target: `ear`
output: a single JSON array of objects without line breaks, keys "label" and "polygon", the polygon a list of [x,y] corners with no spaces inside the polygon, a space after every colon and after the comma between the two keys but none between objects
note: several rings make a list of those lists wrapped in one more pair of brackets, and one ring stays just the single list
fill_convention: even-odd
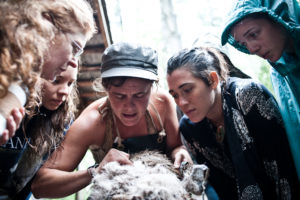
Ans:
[{"label": "ear", "polygon": [[219,83],[219,79],[218,75],[216,71],[211,71],[209,77],[210,75],[211,85],[212,89],[218,88],[217,87]]}]

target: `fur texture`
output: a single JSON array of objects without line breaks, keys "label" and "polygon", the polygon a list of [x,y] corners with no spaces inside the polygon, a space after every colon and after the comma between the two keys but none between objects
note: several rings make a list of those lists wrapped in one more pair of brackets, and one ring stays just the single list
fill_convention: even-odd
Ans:
[{"label": "fur texture", "polygon": [[133,155],[131,159],[133,161],[133,165],[121,165],[116,162],[111,162],[104,166],[101,174],[96,175],[92,181],[92,185],[89,200],[146,200],[182,200],[193,199],[192,193],[199,195],[202,191],[201,187],[202,183],[202,179],[199,183],[199,175],[195,178],[194,167],[192,166],[186,168],[183,174],[179,173],[180,172],[173,167],[173,163],[164,155],[155,151],[145,151]]}]

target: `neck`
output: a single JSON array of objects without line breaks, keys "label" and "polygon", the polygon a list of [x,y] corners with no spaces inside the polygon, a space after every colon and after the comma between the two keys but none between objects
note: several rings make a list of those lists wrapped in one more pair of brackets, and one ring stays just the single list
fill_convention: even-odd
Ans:
[{"label": "neck", "polygon": [[214,104],[212,108],[209,112],[207,116],[207,117],[215,126],[219,127],[224,125],[224,119],[222,105],[222,100],[221,89],[219,86],[216,93],[215,101]]},{"label": "neck", "polygon": [[[137,136],[141,133],[145,132],[146,133],[147,132],[147,128],[145,129],[147,126],[146,122],[145,117],[142,117],[135,125],[131,126],[124,125],[119,118],[115,116],[116,120],[116,127],[119,133],[121,138],[124,139],[131,137]],[[146,129],[146,132],[145,131]]]}]

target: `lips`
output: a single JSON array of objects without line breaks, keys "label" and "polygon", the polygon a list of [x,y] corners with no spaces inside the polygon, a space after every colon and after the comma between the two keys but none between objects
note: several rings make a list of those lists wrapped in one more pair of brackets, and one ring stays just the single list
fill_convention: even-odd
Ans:
[{"label": "lips", "polygon": [[186,115],[190,115],[194,110],[195,112],[195,109],[192,109],[188,110],[184,112]]},{"label": "lips", "polygon": [[62,104],[63,101],[61,100],[53,100],[53,101],[55,105],[59,105]]},{"label": "lips", "polygon": [[136,113],[130,114],[124,114],[123,112],[123,116],[127,118],[132,118],[136,116]]}]

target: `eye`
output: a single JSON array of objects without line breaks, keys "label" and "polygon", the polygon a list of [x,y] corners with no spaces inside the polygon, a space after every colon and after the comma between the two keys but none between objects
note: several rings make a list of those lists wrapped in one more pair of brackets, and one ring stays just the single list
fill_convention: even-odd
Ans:
[{"label": "eye", "polygon": [[252,38],[256,38],[257,34],[256,32],[253,32],[249,34],[249,37]]},{"label": "eye", "polygon": [[114,97],[118,99],[124,99],[125,97],[125,95],[119,94],[114,94]]},{"label": "eye", "polygon": [[50,82],[55,85],[60,83],[60,79],[56,77],[53,81]]},{"label": "eye", "polygon": [[192,91],[193,87],[187,87],[183,89],[183,92],[186,94],[188,94]]},{"label": "eye", "polygon": [[178,97],[178,94],[173,92],[170,92],[170,95],[175,99],[179,98]]},{"label": "eye", "polygon": [[249,40],[253,39],[252,40],[257,38],[260,32],[260,30],[254,30],[250,32],[249,32],[247,36],[247,39]]},{"label": "eye", "polygon": [[71,87],[73,85],[74,81],[70,81],[69,83],[68,81],[68,87]]},{"label": "eye", "polygon": [[176,99],[178,98],[178,94],[172,94],[172,96],[175,100]]},{"label": "eye", "polygon": [[134,96],[137,98],[143,98],[145,95],[145,93],[139,93]]}]

